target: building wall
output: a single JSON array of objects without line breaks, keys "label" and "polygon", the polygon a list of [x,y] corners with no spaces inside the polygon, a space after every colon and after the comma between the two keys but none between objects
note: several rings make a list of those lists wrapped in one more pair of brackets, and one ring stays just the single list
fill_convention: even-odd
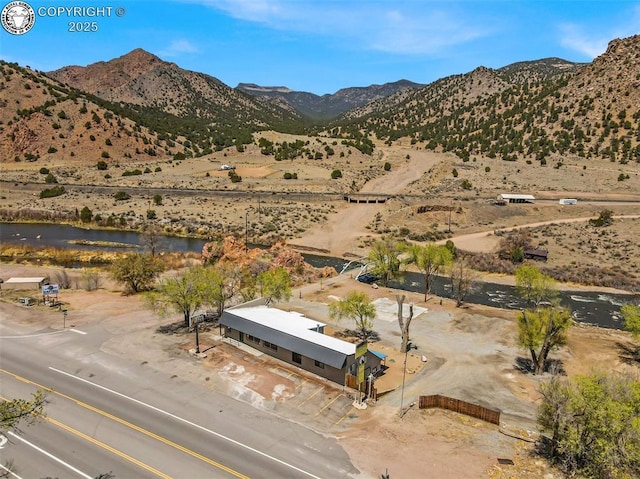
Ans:
[{"label": "building wall", "polygon": [[354,362],[354,355],[347,357],[346,365],[344,369],[338,369],[326,364],[322,367],[318,367],[313,359],[307,357],[300,353],[301,359],[301,363],[293,362],[293,352],[278,345],[276,351],[272,348],[261,339],[257,343],[244,334],[243,336],[244,340],[240,341],[240,332],[234,329],[225,327],[224,336],[228,337],[252,347],[257,350],[297,367],[313,373],[337,383],[343,385],[345,384],[345,376],[348,370],[348,365]]},{"label": "building wall", "polygon": [[2,289],[7,290],[40,290],[42,286],[43,282],[28,282],[8,283],[6,282],[2,284]]}]

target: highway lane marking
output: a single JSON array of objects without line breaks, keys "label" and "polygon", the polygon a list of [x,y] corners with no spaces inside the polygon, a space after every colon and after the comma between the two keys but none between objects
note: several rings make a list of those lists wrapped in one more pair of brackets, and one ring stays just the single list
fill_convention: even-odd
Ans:
[{"label": "highway lane marking", "polygon": [[245,449],[255,454],[273,461],[314,479],[322,479],[313,474],[259,450],[226,436],[168,412],[161,409],[98,384],[50,366],[49,369],[60,374],[67,376],[118,396],[162,414],[173,419],[229,442],[237,446]]},{"label": "highway lane marking", "polygon": [[[57,395],[111,420],[143,434],[200,460],[241,479],[250,479],[250,478],[220,463],[154,433],[100,409],[67,395],[5,370],[0,368],[0,372],[13,376],[16,379],[35,386]],[[82,379],[50,367],[53,370],[80,380]],[[100,386],[85,380],[82,380],[99,387]],[[146,406],[153,408],[153,406]],[[103,389],[110,391],[106,388]]]},{"label": "highway lane marking", "polygon": [[[23,479],[22,477],[16,474],[12,471],[6,467],[4,465],[0,464],[0,468],[4,470],[6,473],[6,474],[10,475],[15,478],[19,479]],[[4,475],[0,475],[0,477],[5,477]]]},{"label": "highway lane marking", "polygon": [[83,472],[54,455],[34,444],[11,431],[8,431],[8,434],[39,452],[44,455],[55,461],[74,472],[80,476],[86,479],[93,479],[93,477]]},{"label": "highway lane marking", "polygon": [[69,331],[79,334],[83,335],[87,335],[88,333],[74,328],[70,328]]},{"label": "highway lane marking", "polygon": [[127,454],[81,432],[59,421],[47,416],[43,419],[75,435],[108,451],[124,459],[129,461],[146,470],[156,475],[165,479],[172,479],[170,476]]},{"label": "highway lane marking", "polygon": [[9,336],[0,336],[0,339],[4,340],[7,339],[26,339],[39,337],[56,335],[61,334],[67,332],[64,330],[59,330],[61,331],[56,331],[44,333],[29,334],[25,335]]}]

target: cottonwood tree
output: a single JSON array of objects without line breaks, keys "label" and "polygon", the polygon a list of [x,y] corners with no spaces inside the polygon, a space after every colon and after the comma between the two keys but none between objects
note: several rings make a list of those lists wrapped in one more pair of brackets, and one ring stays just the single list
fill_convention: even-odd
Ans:
[{"label": "cottonwood tree", "polygon": [[400,328],[401,334],[401,341],[400,352],[407,352],[407,346],[410,337],[409,334],[410,325],[412,321],[414,312],[413,308],[413,304],[409,304],[409,314],[405,320],[403,313],[403,306],[405,298],[405,295],[396,294],[396,299],[398,307],[397,314],[398,323]]},{"label": "cottonwood tree", "polygon": [[519,295],[536,308],[537,308],[543,303],[555,303],[559,294],[557,288],[556,281],[552,278],[544,273],[534,266],[525,265],[517,268],[515,272],[516,289]]},{"label": "cottonwood tree", "polygon": [[[623,317],[624,325],[625,329],[630,332],[635,339],[640,340],[640,306],[632,304],[627,304],[621,307],[621,313]],[[639,347],[636,354],[640,360],[640,349]]]},{"label": "cottonwood tree", "polygon": [[215,307],[218,317],[222,315],[227,303],[235,297],[240,291],[243,285],[243,281],[247,276],[242,269],[230,263],[218,264],[212,267],[206,268],[206,275],[205,279],[207,283],[206,294],[206,302]]},{"label": "cottonwood tree", "polygon": [[163,263],[150,255],[138,253],[132,253],[118,259],[113,262],[110,273],[114,280],[125,285],[126,292],[131,293],[136,293],[148,289],[156,280],[158,276],[164,269]]},{"label": "cottonwood tree", "polygon": [[382,279],[383,284],[387,286],[390,280],[398,276],[400,271],[400,261],[398,257],[402,251],[398,243],[392,239],[386,238],[374,242],[371,246],[368,258],[372,266],[371,272]]},{"label": "cottonwood tree", "polygon": [[429,243],[423,246],[415,244],[410,246],[407,251],[408,256],[406,260],[407,263],[414,264],[423,275],[425,282],[424,300],[427,301],[428,293],[431,293],[432,279],[452,263],[453,258],[450,250],[444,246],[439,246],[433,243]]},{"label": "cottonwood tree", "polygon": [[596,373],[588,376],[578,376],[570,380],[561,380],[555,377],[539,386],[542,400],[538,413],[538,421],[544,432],[550,434],[548,451],[551,458],[571,477],[577,475],[597,479],[610,479],[640,477],[640,383],[638,379],[625,375],[614,375],[610,373]]},{"label": "cottonwood tree", "polygon": [[373,322],[376,315],[376,309],[368,295],[362,292],[356,291],[352,291],[342,299],[333,302],[329,304],[329,311],[331,319],[349,319],[353,320],[360,335],[365,340],[367,339],[373,327]]},{"label": "cottonwood tree", "polygon": [[280,267],[263,272],[258,275],[257,282],[260,288],[260,294],[265,300],[265,304],[268,305],[274,301],[289,300],[292,294],[291,289],[292,280],[288,271],[284,267]]},{"label": "cottonwood tree", "polygon": [[201,266],[197,266],[186,269],[180,276],[164,278],[156,287],[154,291],[147,293],[146,298],[149,306],[161,316],[166,316],[173,311],[182,314],[185,328],[190,326],[190,319],[195,312],[199,309],[206,300],[209,286],[207,271],[205,267]]},{"label": "cottonwood tree", "polygon": [[631,332],[634,337],[640,339],[640,306],[632,304],[627,304],[621,307],[621,313],[623,317],[625,329]]},{"label": "cottonwood tree", "polygon": [[20,399],[4,400],[0,401],[0,431],[6,431],[10,429],[18,427],[19,424],[32,424],[40,418],[44,418],[44,406],[46,398],[44,391],[40,390],[33,394],[31,400]]},{"label": "cottonwood tree", "polygon": [[566,343],[567,331],[573,323],[570,312],[566,308],[554,307],[533,310],[523,310],[518,316],[518,344],[530,351],[533,369],[533,373],[537,375],[544,372],[549,353],[556,348]]}]

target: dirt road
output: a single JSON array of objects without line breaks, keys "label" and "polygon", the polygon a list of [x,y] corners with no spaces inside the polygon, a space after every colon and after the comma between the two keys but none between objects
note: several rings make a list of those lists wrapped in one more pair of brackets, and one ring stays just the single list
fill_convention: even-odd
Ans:
[{"label": "dirt road", "polygon": [[[345,203],[343,208],[329,216],[326,223],[312,228],[304,233],[302,237],[289,240],[288,244],[302,249],[306,248],[334,256],[345,257],[360,257],[366,255],[366,248],[362,238],[369,236],[378,236],[367,229],[367,225],[373,221],[376,214],[384,211],[384,205],[378,204],[361,204]],[[365,184],[359,193],[386,193],[393,194],[402,192],[410,183],[418,179],[442,159],[432,152],[407,149],[406,153],[410,158],[405,160],[404,166],[395,168],[384,175]],[[381,148],[384,156],[390,153],[387,149]],[[393,152],[398,155],[397,148]]]}]

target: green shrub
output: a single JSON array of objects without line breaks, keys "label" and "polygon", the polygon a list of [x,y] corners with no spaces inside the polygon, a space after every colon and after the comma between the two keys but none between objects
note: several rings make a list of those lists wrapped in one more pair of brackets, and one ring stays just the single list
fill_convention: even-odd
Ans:
[{"label": "green shrub", "polygon": [[65,193],[65,190],[63,186],[53,186],[55,187],[49,189],[45,189],[41,191],[39,197],[42,198],[50,198],[54,197],[59,196]]},{"label": "green shrub", "polygon": [[39,173],[45,175],[49,174],[49,169],[45,167],[41,167],[43,168],[40,168]]},{"label": "green shrub", "polygon": [[108,167],[107,163],[105,161],[101,160],[97,162],[97,166],[96,164],[98,170],[106,170]]},{"label": "green shrub", "polygon": [[391,169],[391,164],[389,162],[385,162],[384,167],[384,171],[390,171]]},{"label": "green shrub", "polygon": [[46,175],[45,179],[45,183],[51,184],[58,183],[58,182],[54,175],[50,173]]},{"label": "green shrub", "polygon": [[342,174],[341,170],[337,169],[335,170],[333,170],[331,174],[331,178],[334,179],[342,178],[343,175]]},{"label": "green shrub", "polygon": [[118,191],[113,195],[116,200],[119,201],[126,200],[130,199],[130,195],[127,192],[123,191]]}]

